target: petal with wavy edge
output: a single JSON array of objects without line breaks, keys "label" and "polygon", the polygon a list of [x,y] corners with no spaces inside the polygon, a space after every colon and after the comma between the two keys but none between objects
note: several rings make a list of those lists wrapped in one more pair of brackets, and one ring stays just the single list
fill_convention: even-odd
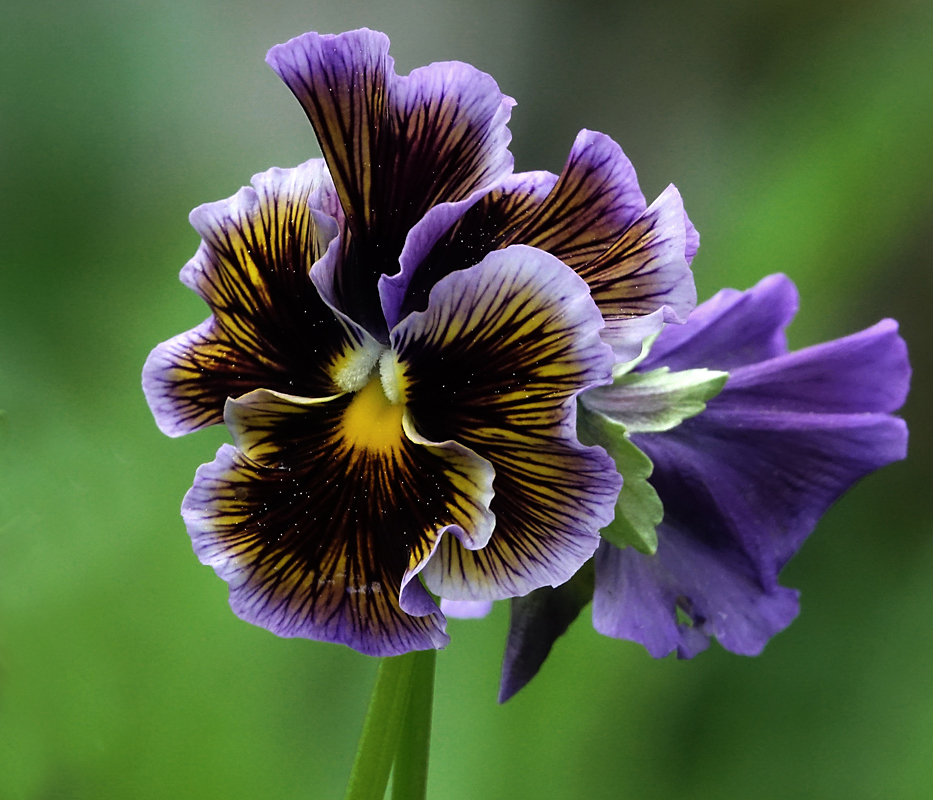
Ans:
[{"label": "petal with wavy edge", "polygon": [[253,177],[252,184],[226,200],[201,206],[191,213],[191,222],[203,240],[194,258],[182,269],[181,280],[208,302],[213,316],[196,328],[159,345],[151,352],[143,371],[143,388],[159,427],[169,435],[178,436],[222,421],[225,400],[261,387],[311,397],[329,396],[341,390],[335,381],[347,362],[365,360],[373,344],[364,330],[330,310],[308,277],[312,263],[332,247],[338,224],[327,212],[334,210],[335,196],[324,163],[319,158],[290,170],[274,169]]},{"label": "petal with wavy edge", "polygon": [[392,332],[392,344],[397,353],[400,390],[420,431],[429,438],[459,441],[490,461],[496,470],[492,507],[497,519],[494,535],[482,550],[470,553],[447,536],[424,572],[427,585],[441,596],[458,600],[489,600],[525,594],[543,585],[557,585],[568,579],[596,550],[599,529],[611,521],[621,480],[603,448],[581,446],[575,434],[575,398],[583,389],[610,381],[613,354],[598,336],[603,323],[583,280],[557,259],[534,248],[517,246],[488,255],[479,265],[447,276],[433,288],[427,310],[409,315]]},{"label": "petal with wavy edge", "polygon": [[696,308],[685,324],[665,328],[640,366],[645,371],[667,366],[673,371],[701,368],[729,371],[741,366],[769,359],[787,352],[786,328],[795,315],[798,307],[798,296],[795,285],[784,275],[777,274],[766,277],[748,291],[724,289]]},{"label": "petal with wavy edge", "polygon": [[394,276],[384,276],[380,281],[382,304],[390,327],[413,311],[426,309],[431,288],[441,279],[452,272],[476,265],[489,253],[500,248],[553,188],[558,176],[543,170],[510,175],[499,186],[476,201],[443,204],[433,207],[410,232],[400,259],[401,271]]},{"label": "petal with wavy edge", "polygon": [[487,251],[517,243],[534,246],[558,257],[585,278],[608,324],[602,337],[613,346],[620,361],[636,357],[643,337],[659,330],[664,321],[682,322],[696,303],[696,293],[688,262],[699,239],[686,216],[679,193],[672,185],[648,208],[639,188],[635,172],[619,146],[607,136],[585,130],[578,135],[563,171],[556,181],[547,173],[519,174],[467,210],[444,209],[414,228],[403,256],[403,271],[393,279],[395,296],[391,305],[401,309],[399,316],[424,308],[429,290],[442,276],[477,263]]},{"label": "petal with wavy edge", "polygon": [[636,219],[621,234],[615,243],[587,262],[574,266],[590,286],[594,299],[606,320],[605,340],[611,344],[622,361],[636,357],[640,351],[641,339],[632,339],[629,330],[632,318],[639,319],[660,311],[664,322],[684,322],[696,303],[696,289],[685,255],[684,211],[679,193],[672,184]]},{"label": "petal with wavy edge", "polygon": [[367,654],[385,656],[447,644],[443,616],[416,576],[448,532],[469,547],[481,547],[488,539],[495,521],[489,510],[493,472],[488,462],[455,442],[429,442],[415,433],[402,408],[387,403],[377,377],[360,392],[312,401],[261,390],[227,402],[226,419],[237,447],[222,446],[215,461],[201,468],[182,507],[197,556],[230,584],[230,604],[239,617],[284,636],[294,636],[343,643]]},{"label": "petal with wavy edge", "polygon": [[478,197],[512,171],[513,159],[507,148],[511,136],[506,126],[514,101],[501,93],[492,77],[460,62],[436,63],[416,70],[404,78],[395,74],[387,36],[365,29],[337,35],[307,33],[269,50],[267,61],[298,98],[311,122],[335,182],[346,216],[350,237],[344,242],[347,256],[335,283],[340,308],[378,335],[384,330],[376,284],[379,275],[395,273],[407,233],[433,205]]},{"label": "petal with wavy edge", "polygon": [[[767,356],[786,349],[784,330],[797,303],[793,286],[784,276],[773,276],[746,293],[720,293],[669,338],[665,329],[648,359],[637,369],[654,368],[671,360],[680,368],[736,364],[722,393],[709,401],[705,411],[670,431],[631,436],[655,464],[651,481],[664,504],[665,518],[658,530],[658,551],[652,556],[607,548],[598,555],[594,624],[603,632],[641,641],[656,656],[675,649],[685,657],[699,651],[702,638],[714,635],[727,649],[748,654],[759,652],[769,637],[786,626],[796,613],[796,594],[777,585],[778,574],[833,502],[863,476],[906,455],[907,431],[903,421],[884,412],[896,411],[906,395],[910,373],[906,348],[890,319],[860,333],[794,353]],[[736,344],[717,359],[714,344],[730,342],[730,329]]]},{"label": "petal with wavy edge", "polygon": [[659,530],[659,547],[655,556],[646,556],[630,548],[620,549],[604,541],[596,554],[596,588],[593,599],[593,626],[601,634],[640,642],[654,658],[661,658],[676,650],[680,658],[690,658],[707,648],[710,636],[715,636],[723,647],[738,654],[757,656],[771,637],[785,628],[796,617],[798,610],[797,592],[780,586],[764,589],[743,563],[706,545],[678,526],[663,524]]}]

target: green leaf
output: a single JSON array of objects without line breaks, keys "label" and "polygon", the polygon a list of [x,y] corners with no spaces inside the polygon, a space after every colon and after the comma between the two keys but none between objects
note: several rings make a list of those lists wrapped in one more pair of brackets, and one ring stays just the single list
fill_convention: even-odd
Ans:
[{"label": "green leaf", "polygon": [[663,505],[654,488],[647,482],[654,468],[650,458],[629,440],[625,426],[602,414],[580,405],[578,409],[578,436],[581,442],[588,445],[598,444],[604,447],[615,462],[617,469],[623,478],[623,486],[616,503],[614,521],[600,532],[602,536],[617,547],[631,546],[640,552],[650,555],[657,550],[656,528],[663,516]]},{"label": "green leaf", "polygon": [[588,409],[602,414],[623,425],[628,433],[654,433],[672,429],[685,420],[702,412],[707,402],[721,391],[729,373],[705,369],[696,369],[673,372],[665,367],[644,373],[628,373],[617,376],[612,385],[596,388],[587,393],[584,402]]}]

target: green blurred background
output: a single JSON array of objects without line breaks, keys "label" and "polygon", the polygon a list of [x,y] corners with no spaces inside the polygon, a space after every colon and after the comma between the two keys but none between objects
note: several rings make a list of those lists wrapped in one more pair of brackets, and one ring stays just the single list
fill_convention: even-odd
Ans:
[{"label": "green blurred background", "polygon": [[704,239],[695,267],[701,298],[726,285],[746,288],[768,272],[785,271],[800,285],[804,305],[790,336],[795,347],[843,335],[890,315],[901,320],[915,366],[914,392],[905,413],[912,428],[912,457],[867,480],[834,508],[783,578],[802,591],[802,615],[756,659],[733,656],[715,646],[692,662],[654,661],[638,646],[601,637],[581,617],[533,683],[504,707],[494,702],[508,611],[502,603],[485,622],[452,621],[453,644],[440,656],[430,789],[431,798],[933,798],[933,517],[931,513],[930,326],[933,199],[933,8],[929,2],[673,0],[655,3],[521,0],[333,2],[181,0],[2,3],[0,7],[0,409],[0,761],[0,798],[333,798],[343,794],[376,663],[343,647],[277,638],[237,620],[227,608],[225,585],[195,559],[177,509],[198,464],[211,460],[225,432],[212,430],[173,442],[156,431],[139,388],[139,369],[153,345],[203,320],[207,310],[176,278],[199,241],[185,220],[190,207],[231,194],[256,171],[295,165],[318,152],[300,107],[263,61],[267,47],[310,29],[335,32],[365,25],[389,32],[400,72],[435,60],[462,59],[490,72],[518,102],[511,127],[518,169],[559,169],[578,128],[609,132],[633,159],[649,200],[674,181]]}]

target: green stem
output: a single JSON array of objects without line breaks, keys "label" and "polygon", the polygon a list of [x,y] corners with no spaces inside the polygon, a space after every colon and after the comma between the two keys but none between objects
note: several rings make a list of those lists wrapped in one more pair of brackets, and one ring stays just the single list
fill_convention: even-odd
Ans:
[{"label": "green stem", "polygon": [[392,800],[425,800],[426,793],[432,720],[436,655],[435,649],[415,653],[415,662],[411,688],[402,736],[399,742],[392,774]]},{"label": "green stem", "polygon": [[418,655],[414,653],[382,659],[366,716],[347,790],[344,800],[383,800],[391,768],[401,736]]}]

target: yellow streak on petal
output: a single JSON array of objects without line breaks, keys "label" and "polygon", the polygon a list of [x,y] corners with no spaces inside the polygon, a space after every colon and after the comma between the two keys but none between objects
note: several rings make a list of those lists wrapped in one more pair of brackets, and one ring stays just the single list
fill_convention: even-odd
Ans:
[{"label": "yellow streak on petal", "polygon": [[384,453],[399,449],[403,446],[404,436],[402,421],[405,407],[400,404],[393,404],[385,394],[379,375],[375,374],[361,391],[357,393],[344,413],[341,428],[342,437],[347,446],[353,449],[359,448]]}]

